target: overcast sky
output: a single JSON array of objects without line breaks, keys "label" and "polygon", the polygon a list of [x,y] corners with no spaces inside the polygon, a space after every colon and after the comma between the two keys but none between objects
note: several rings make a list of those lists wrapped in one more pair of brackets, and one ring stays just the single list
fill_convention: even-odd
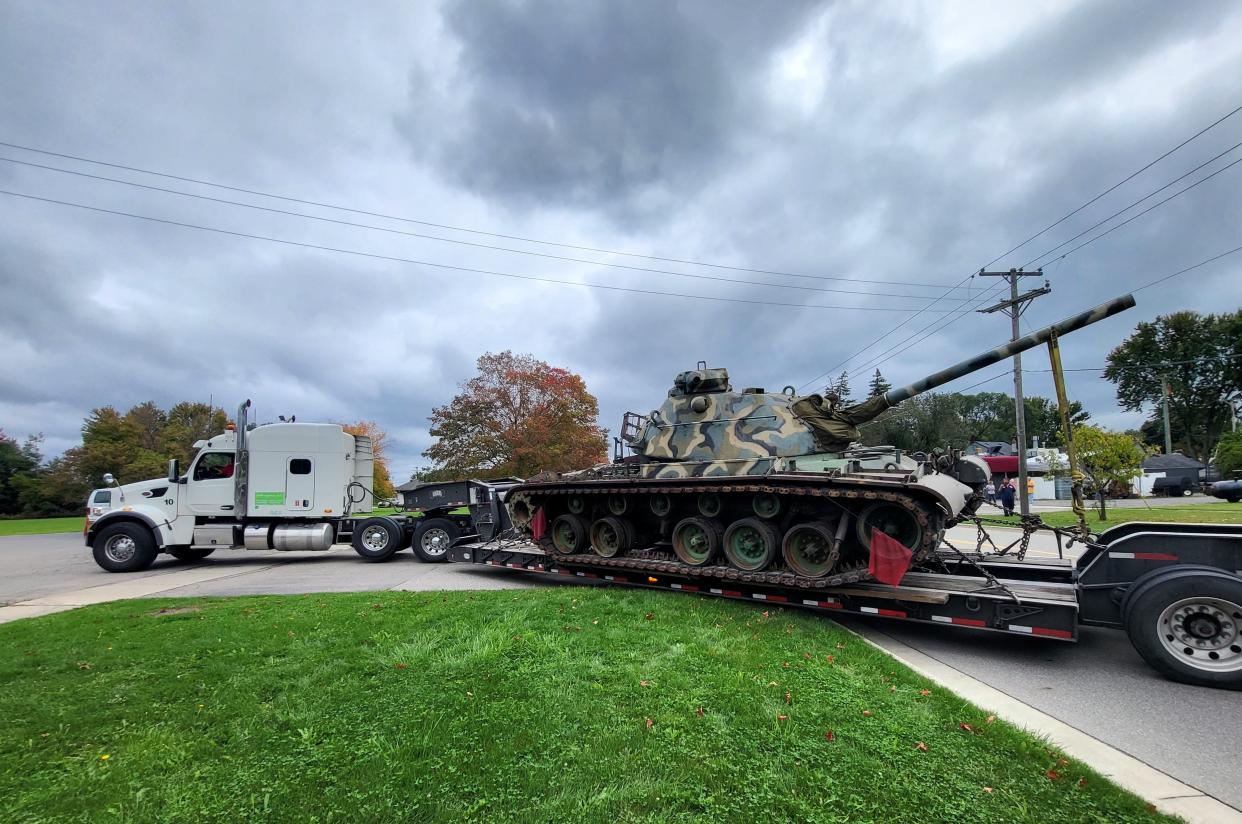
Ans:
[{"label": "overcast sky", "polygon": [[[518,350],[581,373],[600,400],[602,423],[615,431],[622,413],[657,406],[676,373],[702,360],[730,369],[735,386],[800,386],[846,362],[863,387],[876,362],[893,384],[914,379],[1008,338],[1007,318],[972,312],[996,281],[955,283],[1242,104],[1242,5],[1230,2],[848,3],[586,2],[312,3],[0,2],[0,141],[410,220],[550,242],[537,243],[293,203],[0,146],[1,157],[393,230],[388,232],[288,216],[0,161],[0,189],[299,243],[538,278],[693,296],[659,296],[460,271],[238,237],[0,195],[0,427],[13,436],[44,431],[49,455],[76,444],[82,418],[93,406],[212,399],[229,409],[250,396],[262,419],[374,419],[390,433],[395,478],[424,462],[430,408],[449,400],[483,351]],[[1029,309],[1027,326],[1042,325],[1242,244],[1241,166],[1233,168],[1063,259],[1036,257],[1242,140],[1242,112],[990,268],[1044,264],[1054,291]],[[1174,310],[1231,311],[1242,303],[1242,253],[1137,293],[1138,308],[1065,340],[1067,367],[1096,367],[1137,322]],[[1123,429],[1143,418],[1119,412],[1111,386],[1090,372],[1072,372],[1069,389],[1102,423]],[[1242,156],[1241,148],[1082,240]],[[576,262],[410,236],[403,232],[574,258]],[[1029,374],[1027,394],[1051,394],[1047,373]],[[947,325],[924,340],[910,337],[939,319]],[[977,388],[1011,392],[1006,377]],[[1000,365],[949,390],[1004,371]],[[1047,368],[1039,351],[1025,365]]]}]

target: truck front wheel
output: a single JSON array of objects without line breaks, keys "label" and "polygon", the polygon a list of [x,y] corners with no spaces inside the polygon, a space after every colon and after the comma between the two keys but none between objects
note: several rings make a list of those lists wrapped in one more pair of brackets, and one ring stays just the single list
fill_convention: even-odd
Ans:
[{"label": "truck front wheel", "polygon": [[402,530],[395,521],[385,517],[371,517],[361,522],[353,531],[351,542],[357,554],[365,560],[375,562],[388,560],[402,545]]},{"label": "truck front wheel", "polygon": [[149,529],[139,524],[131,522],[123,522],[103,527],[92,541],[92,553],[95,561],[103,569],[110,572],[128,572],[141,571],[150,567],[156,559],[157,551],[154,539]]},{"label": "truck front wheel", "polygon": [[1221,570],[1199,567],[1186,569],[1173,568],[1136,584],[1125,604],[1126,630],[1134,647],[1149,664],[1169,678],[1191,684],[1242,690],[1242,579]]},{"label": "truck front wheel", "polygon": [[424,562],[443,562],[447,560],[447,551],[460,534],[458,527],[450,520],[443,518],[430,518],[419,524],[415,531],[412,548],[417,557]]},{"label": "truck front wheel", "polygon": [[215,547],[196,547],[182,546],[167,549],[168,554],[177,559],[184,562],[197,562],[214,553]]}]

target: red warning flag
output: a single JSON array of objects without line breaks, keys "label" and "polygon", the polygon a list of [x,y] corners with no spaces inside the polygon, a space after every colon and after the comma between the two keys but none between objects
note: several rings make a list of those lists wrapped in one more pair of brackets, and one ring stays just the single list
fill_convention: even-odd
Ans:
[{"label": "red warning flag", "polygon": [[547,527],[545,512],[543,506],[536,509],[530,523],[530,527],[533,538],[538,542],[544,535]]},{"label": "red warning flag", "polygon": [[877,581],[893,586],[898,585],[909,567],[914,553],[904,545],[873,527],[871,538],[869,566],[869,572]]}]

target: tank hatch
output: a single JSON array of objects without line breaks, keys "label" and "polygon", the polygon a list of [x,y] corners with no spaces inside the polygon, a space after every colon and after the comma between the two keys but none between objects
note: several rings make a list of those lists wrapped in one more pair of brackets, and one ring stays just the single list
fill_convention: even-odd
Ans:
[{"label": "tank hatch", "polygon": [[669,397],[682,397],[693,395],[723,392],[731,391],[727,368],[708,368],[705,361],[700,361],[696,369],[683,372],[675,376],[673,388],[669,392]]}]

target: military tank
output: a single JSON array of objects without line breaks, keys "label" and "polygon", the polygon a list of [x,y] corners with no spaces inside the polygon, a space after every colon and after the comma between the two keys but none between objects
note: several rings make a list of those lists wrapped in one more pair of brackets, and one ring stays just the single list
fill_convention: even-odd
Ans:
[{"label": "military tank", "polygon": [[620,436],[632,453],[600,466],[568,473],[544,473],[510,490],[506,502],[513,525],[550,554],[589,564],[807,587],[835,586],[870,579],[869,556],[877,532],[907,547],[915,566],[933,556],[946,528],[976,513],[991,473],[981,458],[951,451],[907,452],[891,447],[858,445],[858,427],[907,399],[1131,308],[1135,300],[1128,294],[901,387],[850,406],[819,394],[799,396],[791,386],[776,394],[759,388],[732,389],[727,369],[699,366],[676,376],[664,404],[647,415],[626,413]]}]

